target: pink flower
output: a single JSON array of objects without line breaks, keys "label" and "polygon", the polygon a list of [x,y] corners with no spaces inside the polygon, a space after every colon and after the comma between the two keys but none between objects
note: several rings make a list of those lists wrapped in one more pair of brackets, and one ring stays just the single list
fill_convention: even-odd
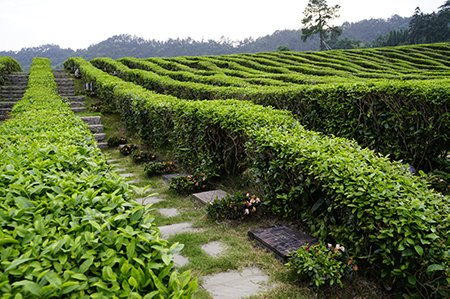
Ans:
[{"label": "pink flower", "polygon": [[245,214],[249,214],[249,210],[247,209],[245,209]]}]

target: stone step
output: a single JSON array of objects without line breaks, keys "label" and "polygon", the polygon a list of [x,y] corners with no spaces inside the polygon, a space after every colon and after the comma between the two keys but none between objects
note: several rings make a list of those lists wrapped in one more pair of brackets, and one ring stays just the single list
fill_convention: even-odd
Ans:
[{"label": "stone step", "polygon": [[7,90],[2,89],[1,93],[3,94],[1,95],[22,95],[27,91],[24,89],[5,89]]},{"label": "stone step", "polygon": [[0,98],[0,102],[17,102],[21,100],[21,98]]},{"label": "stone step", "polygon": [[86,111],[86,108],[84,107],[75,107],[70,109],[75,113],[82,112]]},{"label": "stone step", "polygon": [[97,141],[97,142],[101,142],[105,141],[107,137],[105,133],[94,133],[94,136]]},{"label": "stone step", "polygon": [[105,142],[97,142],[97,147],[100,149],[108,149],[108,144]]},{"label": "stone step", "polygon": [[10,85],[4,85],[6,86],[2,86],[1,89],[2,92],[9,91],[25,91],[26,89],[26,88],[22,86]]},{"label": "stone step", "polygon": [[89,125],[89,130],[93,133],[102,133],[104,129],[103,125],[99,124],[95,125]]},{"label": "stone step", "polygon": [[17,102],[0,102],[0,108],[12,108],[16,103]]},{"label": "stone step", "polygon": [[70,102],[70,107],[73,108],[85,107],[85,103],[83,102]]},{"label": "stone step", "polygon": [[83,102],[85,101],[85,97],[83,96],[63,96],[63,100],[64,99],[70,102]]},{"label": "stone step", "polygon": [[9,79],[7,80],[5,85],[10,85],[27,86],[28,84],[28,80],[18,79]]},{"label": "stone step", "polygon": [[83,122],[89,125],[97,125],[101,124],[101,117],[99,116],[88,116],[84,117],[79,117]]},{"label": "stone step", "polygon": [[4,116],[6,112],[11,112],[12,108],[0,108],[0,115]]}]

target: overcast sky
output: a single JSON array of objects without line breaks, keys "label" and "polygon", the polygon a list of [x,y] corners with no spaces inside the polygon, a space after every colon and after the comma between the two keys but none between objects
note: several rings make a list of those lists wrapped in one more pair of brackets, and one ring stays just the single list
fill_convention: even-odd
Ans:
[{"label": "overcast sky", "polygon": [[[32,47],[48,44],[55,44],[64,48],[81,49],[100,42],[114,35],[129,34],[148,39],[163,40],[190,37],[197,40],[219,39],[222,35],[236,41],[251,37],[256,38],[270,34],[277,30],[290,29],[299,29],[308,0],[229,0],[225,1],[187,0],[80,0],[74,1],[52,0],[0,0],[0,51],[19,50],[24,47]],[[327,0],[328,6],[341,5],[340,16],[335,25],[341,25],[344,21],[355,22],[365,19],[376,18],[388,18],[395,14],[405,17],[412,16],[416,7],[420,7],[424,13],[438,12],[438,7],[444,4],[444,0]]]}]

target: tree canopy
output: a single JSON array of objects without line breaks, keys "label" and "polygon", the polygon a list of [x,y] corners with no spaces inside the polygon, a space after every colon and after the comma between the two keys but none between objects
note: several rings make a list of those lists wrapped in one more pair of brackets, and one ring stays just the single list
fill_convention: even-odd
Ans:
[{"label": "tree canopy", "polygon": [[340,17],[336,14],[340,8],[340,5],[336,5],[331,7],[326,3],[326,0],[309,0],[309,2],[305,9],[303,13],[305,17],[302,20],[302,24],[305,26],[302,30],[302,39],[305,43],[307,39],[312,37],[317,34],[319,34],[320,40],[320,48],[322,52],[325,47],[325,40],[331,35],[332,40],[342,34],[342,29],[337,26],[330,26],[330,20]]}]

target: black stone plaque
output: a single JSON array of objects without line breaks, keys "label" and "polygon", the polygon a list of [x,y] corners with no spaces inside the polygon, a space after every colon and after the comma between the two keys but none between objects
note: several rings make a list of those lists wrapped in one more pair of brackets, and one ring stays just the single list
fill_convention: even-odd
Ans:
[{"label": "black stone plaque", "polygon": [[250,240],[254,240],[256,244],[270,252],[274,252],[275,257],[285,264],[288,260],[288,256],[290,252],[297,250],[307,243],[310,244],[316,244],[317,240],[287,225],[283,224],[260,229],[256,229],[248,232],[248,236]]}]

